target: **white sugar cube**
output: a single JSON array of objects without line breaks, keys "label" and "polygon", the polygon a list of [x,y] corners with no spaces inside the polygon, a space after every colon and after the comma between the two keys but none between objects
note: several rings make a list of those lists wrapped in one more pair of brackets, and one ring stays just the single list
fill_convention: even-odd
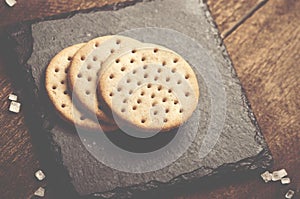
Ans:
[{"label": "white sugar cube", "polygon": [[42,170],[38,170],[35,174],[35,176],[39,181],[43,181],[41,180],[45,179],[46,176],[45,175]]},{"label": "white sugar cube", "polygon": [[292,190],[288,190],[288,191],[285,196],[286,199],[290,199],[293,198],[295,192]]},{"label": "white sugar cube", "polygon": [[41,187],[39,187],[34,193],[35,196],[44,197],[45,193],[45,189]]},{"label": "white sugar cube", "polygon": [[17,102],[13,101],[10,103],[9,111],[15,113],[19,113],[20,112],[21,104]]},{"label": "white sugar cube", "polygon": [[272,174],[272,181],[276,181],[280,180],[284,177],[287,176],[287,173],[285,169],[280,169],[282,170],[274,171]]},{"label": "white sugar cube", "polygon": [[287,178],[282,178],[281,180],[281,184],[290,184],[291,181],[290,178],[286,177]]},{"label": "white sugar cube", "polygon": [[16,96],[18,95],[12,94],[9,95],[9,100],[13,101],[17,101],[18,97]]},{"label": "white sugar cube", "polygon": [[272,174],[268,171],[267,171],[262,174],[261,175],[262,178],[266,183],[272,180]]},{"label": "white sugar cube", "polygon": [[5,0],[6,4],[11,7],[13,7],[17,2],[14,0]]}]

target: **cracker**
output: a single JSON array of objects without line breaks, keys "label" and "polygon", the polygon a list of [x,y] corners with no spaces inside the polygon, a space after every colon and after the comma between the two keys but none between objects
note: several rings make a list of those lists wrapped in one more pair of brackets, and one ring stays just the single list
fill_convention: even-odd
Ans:
[{"label": "cracker", "polygon": [[199,88],[196,75],[191,67],[183,58],[173,51],[162,48],[147,47],[144,45],[143,47],[132,49],[132,51],[121,54],[118,58],[111,59],[107,59],[100,74],[98,88],[98,96],[112,111],[115,117],[120,119],[120,123],[125,122],[130,126],[145,131],[166,131],[178,127],[190,118],[198,103],[199,95]]},{"label": "cracker", "polygon": [[76,53],[74,57],[70,68],[69,79],[70,86],[77,99],[81,102],[82,106],[91,112],[96,114],[99,119],[111,123],[115,123],[110,117],[106,115],[100,103],[98,102],[96,93],[98,76],[101,65],[107,58],[113,54],[117,54],[123,51],[127,51],[128,48],[132,46],[138,46],[142,44],[138,41],[127,37],[119,36],[105,36],[94,39],[90,41]]},{"label": "cracker", "polygon": [[[88,118],[87,116],[82,113],[73,105],[70,91],[68,90],[67,73],[73,56],[81,46],[85,44],[78,44],[67,48],[58,53],[51,61],[46,70],[46,75],[45,84],[48,95],[55,108],[64,119],[72,123],[81,128],[90,130],[95,131],[99,130],[99,124],[98,122]],[[100,123],[101,127],[103,131],[112,131],[117,129],[116,125],[111,125]]]}]

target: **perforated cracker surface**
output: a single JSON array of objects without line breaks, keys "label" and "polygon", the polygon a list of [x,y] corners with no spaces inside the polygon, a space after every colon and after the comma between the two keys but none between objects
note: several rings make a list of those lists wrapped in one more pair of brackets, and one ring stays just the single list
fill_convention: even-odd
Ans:
[{"label": "perforated cracker surface", "polygon": [[[72,58],[79,48],[85,44],[78,44],[67,48],[58,53],[51,61],[46,70],[46,75],[45,84],[48,95],[51,101],[56,109],[64,119],[78,126],[79,127],[91,130],[99,130],[99,126],[98,121],[94,121],[90,119],[82,113],[73,105],[71,97],[71,93],[68,89],[67,75],[68,71]],[[117,129],[117,127],[113,125],[100,124],[103,131],[112,131]]]},{"label": "perforated cracker surface", "polygon": [[132,50],[121,55],[117,58],[109,59],[105,62],[101,71],[98,85],[99,93],[98,91],[99,98],[103,100],[115,115],[115,117],[127,122],[130,125],[142,130],[166,131],[179,126],[186,121],[191,116],[197,105],[199,97],[199,88],[196,76],[192,68],[183,58],[174,52],[162,48],[146,47],[146,44],[142,48],[133,48]]},{"label": "perforated cracker surface", "polygon": [[98,102],[96,94],[98,75],[102,64],[107,58],[113,54],[117,54],[123,51],[127,51],[128,48],[132,46],[138,46],[142,44],[138,41],[127,37],[119,36],[105,36],[94,39],[90,41],[82,48],[76,53],[72,62],[69,75],[69,79],[70,85],[75,95],[84,107],[91,112],[96,114],[99,119],[111,123],[115,122],[101,109],[103,109],[102,105]]}]

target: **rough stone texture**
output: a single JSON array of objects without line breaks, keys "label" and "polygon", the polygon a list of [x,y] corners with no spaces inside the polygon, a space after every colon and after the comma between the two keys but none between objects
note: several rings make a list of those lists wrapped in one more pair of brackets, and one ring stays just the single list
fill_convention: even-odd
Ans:
[{"label": "rough stone texture", "polygon": [[[118,198],[126,198],[132,196],[133,192],[151,190],[169,185],[188,182],[213,175],[220,175],[242,171],[247,171],[264,168],[270,165],[272,159],[241,86],[224,46],[208,10],[205,4],[196,0],[177,0],[175,5],[174,0],[155,0],[153,1],[135,2],[135,4],[106,7],[95,12],[76,14],[69,18],[45,20],[16,27],[11,35],[16,45],[16,50],[19,56],[19,63],[24,66],[23,71],[30,75],[28,81],[33,81],[34,93],[39,105],[35,106],[37,115],[42,118],[44,130],[48,138],[60,169],[61,176],[71,183],[73,191],[81,195],[91,195],[91,197]],[[142,35],[135,31],[122,33],[144,41],[165,45],[177,51],[190,62],[194,68],[210,77],[202,77],[203,74],[197,73],[200,85],[200,99],[198,108],[193,117],[183,128],[187,132],[199,123],[199,129],[193,145],[178,159],[167,167],[156,171],[142,174],[134,174],[122,172],[108,167],[96,160],[86,149],[73,128],[66,125],[57,118],[45,96],[44,87],[44,71],[51,58],[62,49],[73,44],[84,42],[98,36],[110,34],[117,34],[130,29],[143,27],[158,27],[176,30],[192,38],[202,46],[200,53],[209,57],[220,72],[226,98],[226,115],[224,127],[212,151],[205,157],[199,157],[202,143],[205,139],[205,132],[208,128],[211,117],[215,117],[210,110],[222,108],[214,105],[210,95],[218,95],[218,89],[222,88],[210,73],[209,63],[204,61],[200,66],[197,61],[205,58],[191,53],[195,47],[179,40],[164,41],[154,30],[153,34]],[[204,82],[205,78],[209,78],[213,82],[211,86]],[[159,141],[159,137],[153,141]]]}]

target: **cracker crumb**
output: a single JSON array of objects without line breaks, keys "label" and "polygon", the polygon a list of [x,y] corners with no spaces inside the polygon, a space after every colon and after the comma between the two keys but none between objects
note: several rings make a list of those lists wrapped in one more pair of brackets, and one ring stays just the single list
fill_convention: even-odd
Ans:
[{"label": "cracker crumb", "polygon": [[43,187],[39,187],[34,193],[35,196],[44,197],[45,193],[45,189]]},{"label": "cracker crumb", "polygon": [[38,170],[35,174],[35,176],[39,181],[43,181],[41,180],[45,179],[46,176],[45,175],[42,170]]},{"label": "cracker crumb", "polygon": [[9,94],[8,100],[9,99],[11,101],[17,101],[18,97],[17,95],[13,94]]},{"label": "cracker crumb", "polygon": [[290,178],[286,177],[287,178],[282,178],[281,180],[281,184],[284,184],[282,185],[286,184],[290,184],[291,181]]},{"label": "cracker crumb", "polygon": [[295,192],[292,190],[288,190],[288,191],[285,196],[286,199],[290,199],[293,198]]},{"label": "cracker crumb", "polygon": [[18,102],[12,101],[10,104],[9,111],[15,113],[19,113],[20,112],[21,104]]},{"label": "cracker crumb", "polygon": [[6,4],[11,7],[13,7],[17,2],[14,0],[5,0]]}]

